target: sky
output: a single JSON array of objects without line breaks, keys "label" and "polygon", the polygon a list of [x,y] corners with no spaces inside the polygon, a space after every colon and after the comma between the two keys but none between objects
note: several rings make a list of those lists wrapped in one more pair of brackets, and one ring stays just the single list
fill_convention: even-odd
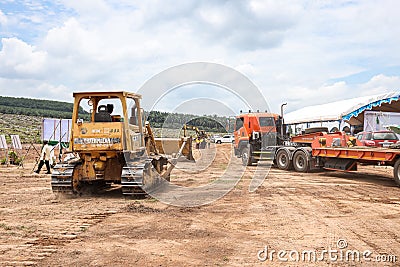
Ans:
[{"label": "sky", "polygon": [[[287,103],[284,109],[288,112],[307,106],[326,103],[345,99],[400,90],[400,17],[398,13],[400,2],[387,0],[378,1],[366,0],[355,1],[327,0],[282,1],[268,0],[242,1],[155,0],[141,1],[125,0],[117,1],[95,0],[58,0],[52,1],[0,0],[0,95],[58,100],[72,102],[72,91],[96,91],[123,90],[135,92],[152,77],[169,68],[190,62],[209,62],[223,65],[236,70],[249,78],[261,91],[269,106],[264,108],[279,114],[281,103]],[[223,88],[205,84],[197,86],[182,87],[174,91],[152,108],[167,111],[179,110],[186,113],[232,115],[247,107]],[[220,105],[206,105],[203,100],[211,96],[211,102],[220,101]],[[147,91],[142,93],[144,99],[153,92]],[[199,103],[188,104],[195,98],[200,99]],[[253,92],[249,92],[243,98],[251,98]]]}]

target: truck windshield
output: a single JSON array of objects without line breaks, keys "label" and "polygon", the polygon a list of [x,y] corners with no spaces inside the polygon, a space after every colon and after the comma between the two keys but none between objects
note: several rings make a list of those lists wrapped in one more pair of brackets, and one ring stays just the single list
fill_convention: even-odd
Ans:
[{"label": "truck windshield", "polygon": [[395,136],[397,135],[391,132],[382,132],[380,133],[374,133],[373,135],[373,139],[376,140],[398,140],[397,136]]},{"label": "truck windshield", "polygon": [[259,123],[261,127],[270,126],[275,126],[275,122],[273,117],[259,117]]},{"label": "truck windshield", "polygon": [[243,128],[243,124],[244,118],[240,117],[242,118],[237,118],[235,123],[235,127],[234,130],[236,131],[240,129],[242,126]]}]

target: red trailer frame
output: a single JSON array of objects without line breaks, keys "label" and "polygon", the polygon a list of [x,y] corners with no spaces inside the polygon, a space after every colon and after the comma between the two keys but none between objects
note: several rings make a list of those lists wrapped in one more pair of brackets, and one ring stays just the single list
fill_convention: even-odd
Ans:
[{"label": "red trailer frame", "polygon": [[397,185],[400,186],[400,149],[396,148],[378,148],[361,146],[361,144],[355,137],[348,135],[343,132],[330,133],[322,132],[316,132],[307,134],[295,136],[291,138],[291,144],[288,146],[282,146],[278,148],[275,154],[275,161],[279,169],[287,170],[294,169],[299,172],[306,172],[312,169],[320,168],[345,171],[357,171],[357,163],[362,163],[374,165],[386,165],[394,167],[394,179]]}]

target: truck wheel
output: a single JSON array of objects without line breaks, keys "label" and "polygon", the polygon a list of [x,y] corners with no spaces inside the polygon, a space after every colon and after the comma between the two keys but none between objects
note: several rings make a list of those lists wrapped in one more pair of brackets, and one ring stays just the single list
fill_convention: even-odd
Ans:
[{"label": "truck wheel", "polygon": [[400,158],[396,160],[394,167],[394,178],[395,182],[399,187],[400,185]]},{"label": "truck wheel", "polygon": [[253,162],[252,157],[250,155],[250,151],[248,147],[246,147],[242,149],[241,154],[242,162],[243,166],[251,166]]},{"label": "truck wheel", "polygon": [[290,156],[288,151],[283,149],[281,150],[279,150],[276,156],[276,162],[279,169],[284,170],[288,170],[292,169],[293,165],[292,161],[290,160]]},{"label": "truck wheel", "polygon": [[300,150],[300,151],[295,152],[293,159],[293,165],[294,169],[298,172],[307,172],[309,169],[309,163],[307,154],[303,151]]},{"label": "truck wheel", "polygon": [[221,144],[222,143],[221,140],[216,141],[217,144]]}]

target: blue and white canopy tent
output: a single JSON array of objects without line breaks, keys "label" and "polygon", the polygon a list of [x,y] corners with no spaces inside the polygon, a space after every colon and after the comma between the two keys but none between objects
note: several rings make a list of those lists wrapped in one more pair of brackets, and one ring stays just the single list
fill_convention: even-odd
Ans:
[{"label": "blue and white canopy tent", "polygon": [[360,125],[364,123],[364,119],[365,111],[390,112],[400,113],[400,92],[393,92],[389,93],[375,96],[372,97],[364,103],[361,103],[355,106],[346,112],[342,114],[342,120],[349,122],[349,124],[354,125]]},{"label": "blue and white canopy tent", "polygon": [[364,123],[364,116],[366,111],[385,112],[391,112],[400,113],[400,91],[370,96],[366,96],[329,103],[320,105],[305,107],[295,111],[288,113],[284,116],[285,123],[289,125],[303,125],[305,128],[317,126],[337,127],[341,130],[345,125],[358,126],[362,126]]}]

